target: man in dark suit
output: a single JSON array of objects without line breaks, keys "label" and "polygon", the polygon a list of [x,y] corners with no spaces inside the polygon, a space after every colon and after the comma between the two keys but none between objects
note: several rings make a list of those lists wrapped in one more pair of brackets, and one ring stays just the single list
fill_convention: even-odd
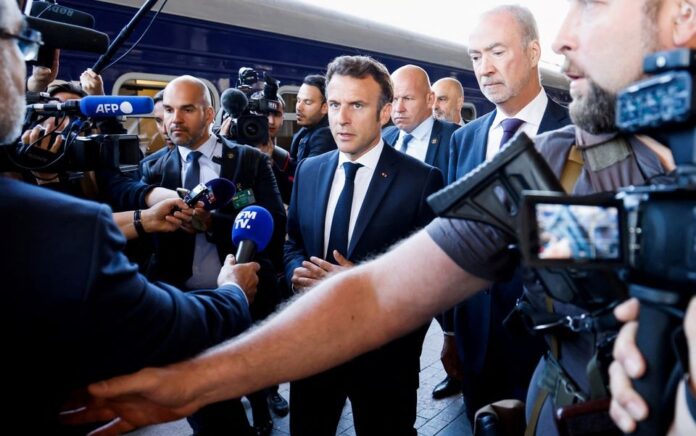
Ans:
[{"label": "man in dark suit", "polygon": [[[69,393],[90,380],[127,373],[137,368],[168,363],[193,355],[244,330],[250,322],[246,292],[252,298],[256,283],[256,264],[234,265],[230,258],[220,272],[213,290],[184,293],[164,283],[150,284],[123,255],[125,239],[112,219],[112,212],[107,206],[70,197],[47,189],[0,177],[0,225],[7,230],[0,253],[0,272],[3,282],[3,343],[13,356],[4,360],[10,376],[5,379],[5,392],[11,400],[3,408],[2,417],[30,427],[38,434],[65,434],[71,432],[58,424],[58,414]],[[23,121],[25,59],[16,39],[0,37],[0,76],[6,79],[0,93],[5,108],[0,113],[0,144],[7,144],[17,139]],[[23,20],[14,0],[0,0],[0,35],[19,35]]]},{"label": "man in dark suit", "polygon": [[[235,181],[237,192],[230,204],[210,214],[198,208],[194,214],[199,214],[201,226],[194,233],[182,231],[154,236],[154,256],[148,272],[151,278],[165,281],[185,289],[211,288],[215,271],[226,254],[234,251],[230,235],[233,223],[238,212],[248,205],[256,204],[265,208],[272,214],[274,222],[274,234],[266,250],[257,256],[261,266],[258,296],[251,307],[252,319],[256,321],[264,318],[274,310],[280,298],[274,271],[282,269],[282,249],[286,216],[273,173],[267,156],[252,147],[231,142],[223,142],[209,132],[214,115],[207,88],[200,80],[190,76],[182,76],[169,83],[165,89],[163,97],[164,119],[169,137],[175,146],[166,151],[157,152],[152,158],[144,160],[141,165],[142,180],[147,184],[172,189],[183,186],[188,189],[218,177]],[[255,426],[270,429],[270,414],[265,400],[252,395]],[[191,422],[195,430],[208,434],[209,427],[198,427],[199,423],[221,421],[214,427],[220,432],[233,430],[220,419],[216,418]]]},{"label": "man in dark suit", "polygon": [[452,133],[460,126],[453,123],[435,119],[432,115],[432,108],[435,98],[430,86],[430,81],[426,71],[416,65],[405,65],[392,73],[392,79],[394,86],[394,97],[391,116],[394,126],[386,127],[383,132],[384,141],[399,150],[414,157],[419,160],[440,169],[445,176],[448,169],[449,153],[449,144]]},{"label": "man in dark suit", "polygon": [[[556,129],[571,123],[567,110],[548,98],[541,85],[538,67],[540,47],[536,24],[532,15],[526,8],[515,6],[501,6],[484,14],[469,38],[469,51],[480,88],[484,94],[497,107],[494,111],[473,121],[457,130],[451,139],[448,183],[452,183],[486,160],[490,159],[515,132],[520,130],[532,137],[539,133]],[[463,391],[469,417],[482,405],[504,398],[516,398],[524,400],[528,384],[543,347],[540,341],[521,335],[511,335],[501,323],[515,305],[516,300],[522,293],[522,284],[519,271],[510,282],[496,284],[486,292],[481,293],[458,305],[445,318],[447,323],[452,322],[457,345],[449,348],[458,350],[463,367]]]},{"label": "man in dark suit", "polygon": [[[298,165],[288,217],[288,239],[285,246],[286,277],[296,292],[312,292],[311,288],[329,274],[381,252],[400,239],[425,225],[434,217],[426,201],[427,196],[443,187],[441,172],[383,144],[380,127],[389,120],[392,86],[386,67],[371,58],[359,56],[336,58],[328,67],[329,122],[339,150],[305,160]],[[346,397],[351,401],[357,435],[415,434],[416,404],[421,347],[426,328],[417,331],[329,371],[291,383],[291,434],[296,435],[334,435]]]},{"label": "man in dark suit", "polygon": [[[319,155],[336,149],[336,144],[328,126],[328,120],[326,115],[328,110],[325,93],[326,81],[325,77],[321,75],[307,75],[303,81],[302,85],[298,91],[296,105],[296,122],[301,128],[293,137],[289,152],[279,147],[274,147],[272,155],[273,161],[277,169],[276,174],[281,173],[283,181],[278,183],[282,187],[291,187],[298,164],[305,158]],[[289,202],[288,196],[283,199]]]}]

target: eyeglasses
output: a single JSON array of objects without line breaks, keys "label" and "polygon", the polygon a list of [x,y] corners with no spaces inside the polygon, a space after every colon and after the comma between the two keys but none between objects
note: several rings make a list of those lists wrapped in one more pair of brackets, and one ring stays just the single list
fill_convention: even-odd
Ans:
[{"label": "eyeglasses", "polygon": [[5,39],[15,39],[22,56],[25,61],[33,61],[37,59],[40,46],[44,44],[43,43],[40,32],[23,25],[22,29],[16,34],[12,34],[4,30],[0,30],[0,38]]}]

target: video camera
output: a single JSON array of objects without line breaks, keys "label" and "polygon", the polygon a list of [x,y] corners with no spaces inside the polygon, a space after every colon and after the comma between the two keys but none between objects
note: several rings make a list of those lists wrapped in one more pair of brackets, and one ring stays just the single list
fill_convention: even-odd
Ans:
[{"label": "video camera", "polygon": [[279,83],[268,74],[261,75],[251,68],[244,67],[239,70],[239,77],[237,83],[237,88],[231,88],[224,91],[221,96],[221,109],[216,117],[216,125],[220,126],[227,115],[233,120],[227,137],[239,143],[254,146],[265,144],[269,141],[268,122],[267,115],[280,110],[280,104],[277,94]]},{"label": "video camera", "polygon": [[462,179],[430,197],[427,201],[439,216],[470,219],[496,226],[516,240],[525,263],[548,294],[556,301],[573,304],[591,312],[610,307],[631,295],[641,300],[641,307],[637,343],[647,361],[646,375],[635,382],[636,389],[649,404],[650,417],[638,425],[638,435],[665,434],[672,417],[675,393],[669,382],[674,377],[676,357],[671,336],[678,328],[689,300],[696,294],[696,101],[693,76],[696,71],[696,53],[687,49],[653,54],[644,60],[644,73],[657,75],[632,85],[617,96],[616,124],[624,134],[646,133],[670,149],[677,168],[666,183],[624,188],[617,193],[577,197],[567,196],[551,170],[524,133],[517,134],[489,163],[485,163]]},{"label": "video camera", "polygon": [[36,143],[50,137],[51,145],[61,136],[62,143],[57,153],[42,149],[33,144],[23,144],[20,140],[16,143],[0,147],[0,171],[25,170],[52,173],[91,171],[102,168],[118,168],[138,165],[140,160],[139,139],[137,135],[114,134],[92,134],[93,128],[106,119],[120,116],[151,113],[154,105],[150,97],[110,96],[88,96],[78,100],[71,100],[61,103],[45,95],[32,94],[26,97],[35,103],[27,105],[25,121],[23,130],[29,130],[54,116],[56,128],[52,131],[43,130]]}]

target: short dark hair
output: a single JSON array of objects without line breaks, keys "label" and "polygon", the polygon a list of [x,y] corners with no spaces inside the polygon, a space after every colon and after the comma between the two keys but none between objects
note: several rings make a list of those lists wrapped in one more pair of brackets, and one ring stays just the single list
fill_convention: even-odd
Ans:
[{"label": "short dark hair", "polygon": [[389,73],[386,67],[378,61],[368,56],[339,56],[330,63],[327,68],[327,82],[330,82],[332,77],[336,75],[346,76],[361,79],[371,76],[379,85],[381,90],[378,107],[378,114],[385,105],[393,101],[393,84]]},{"label": "short dark hair", "polygon": [[309,75],[304,78],[303,83],[304,84],[309,86],[313,86],[319,89],[320,92],[324,101],[326,101],[326,94],[325,90],[327,81],[324,75],[314,74],[313,75]]},{"label": "short dark hair", "polygon": [[156,104],[163,101],[164,89],[162,89],[156,93],[153,97],[153,101],[155,105]]},{"label": "short dark hair", "polygon": [[75,94],[80,96],[80,99],[88,95],[82,88],[79,82],[73,81],[55,80],[47,85],[47,90],[48,94],[52,97],[61,92],[65,92]]}]

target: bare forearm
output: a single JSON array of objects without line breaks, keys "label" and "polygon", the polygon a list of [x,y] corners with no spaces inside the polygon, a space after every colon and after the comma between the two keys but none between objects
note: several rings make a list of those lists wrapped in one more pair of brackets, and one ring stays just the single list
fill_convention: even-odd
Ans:
[{"label": "bare forearm", "polygon": [[[207,403],[235,397],[275,383],[301,378],[322,371],[379,346],[423,324],[436,313],[462,299],[474,291],[485,287],[487,283],[461,270],[423,232],[377,260],[337,275],[321,283],[317,288],[295,300],[292,304],[267,323],[243,337],[215,348],[196,359],[182,365],[191,365],[197,368],[196,394]],[[432,245],[427,249],[439,251],[425,256],[416,256],[425,241]],[[419,259],[429,259],[428,265],[420,265]]]},{"label": "bare forearm", "polygon": [[173,198],[178,198],[176,191],[164,188],[159,187],[155,187],[145,196],[145,201],[148,207],[151,207],[156,204],[166,199]]}]

